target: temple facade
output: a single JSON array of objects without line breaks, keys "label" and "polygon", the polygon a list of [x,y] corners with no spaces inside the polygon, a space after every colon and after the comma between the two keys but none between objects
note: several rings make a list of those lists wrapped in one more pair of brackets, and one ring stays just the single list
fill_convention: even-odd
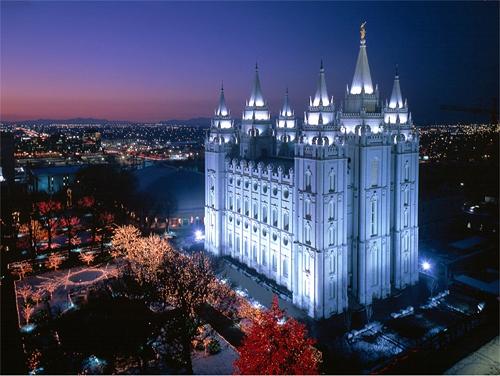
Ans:
[{"label": "temple facade", "polygon": [[362,24],[359,51],[351,87],[347,86],[343,102],[336,104],[328,94],[324,67],[321,63],[315,95],[310,98],[302,119],[296,117],[286,92],[283,106],[274,121],[263,95],[257,65],[251,95],[245,106],[240,121],[235,121],[226,104],[223,87],[206,141],[205,166],[205,249],[215,255],[230,257],[254,269],[290,291],[294,304],[303,309],[312,317],[319,319],[343,312],[351,304],[370,305],[374,299],[381,299],[418,281],[418,159],[419,141],[407,104],[402,95],[397,68],[389,101],[382,102],[378,86],[373,84],[368,60],[365,28]]}]

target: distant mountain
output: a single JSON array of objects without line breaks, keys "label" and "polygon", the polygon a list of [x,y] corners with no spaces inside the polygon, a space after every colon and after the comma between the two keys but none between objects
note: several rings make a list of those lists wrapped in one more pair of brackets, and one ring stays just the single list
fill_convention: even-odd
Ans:
[{"label": "distant mountain", "polygon": [[61,119],[40,119],[32,120],[10,121],[5,121],[4,123],[18,124],[35,125],[65,124],[103,124],[107,125],[118,124],[147,124],[153,123],[169,125],[177,125],[202,128],[210,126],[210,118],[201,117],[184,120],[179,120],[175,119],[169,120],[164,120],[157,122],[141,122],[125,120],[113,120],[90,118],[79,118]]}]

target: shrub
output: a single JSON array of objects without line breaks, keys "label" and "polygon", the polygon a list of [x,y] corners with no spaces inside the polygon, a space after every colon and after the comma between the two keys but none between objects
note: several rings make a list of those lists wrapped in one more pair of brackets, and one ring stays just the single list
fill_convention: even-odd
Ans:
[{"label": "shrub", "polygon": [[221,347],[219,341],[216,339],[211,339],[207,347],[208,353],[213,355],[218,353],[221,351]]}]

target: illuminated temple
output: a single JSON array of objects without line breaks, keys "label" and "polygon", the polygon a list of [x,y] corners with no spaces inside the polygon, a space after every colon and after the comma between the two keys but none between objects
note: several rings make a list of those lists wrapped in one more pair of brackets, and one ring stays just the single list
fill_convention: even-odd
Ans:
[{"label": "illuminated temple", "polygon": [[311,317],[319,319],[343,312],[351,304],[369,305],[375,299],[383,299],[395,292],[416,283],[418,279],[418,165],[419,140],[406,102],[403,98],[397,71],[389,101],[381,99],[378,85],[373,84],[368,60],[365,30],[362,24],[360,45],[352,82],[347,86],[343,100],[336,104],[328,94],[325,71],[321,64],[315,93],[309,100],[302,119],[295,115],[286,93],[283,105],[275,121],[271,121],[271,114],[262,91],[257,65],[251,94],[245,105],[241,120],[235,120],[226,105],[223,87],[206,142],[205,212],[206,250],[216,255],[233,258],[271,279],[290,291],[294,304],[308,312]]}]

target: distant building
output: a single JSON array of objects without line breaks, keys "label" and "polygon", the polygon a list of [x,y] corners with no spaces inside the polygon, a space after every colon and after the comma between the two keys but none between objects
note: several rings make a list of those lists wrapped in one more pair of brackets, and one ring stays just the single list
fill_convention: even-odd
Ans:
[{"label": "distant building", "polygon": [[30,185],[30,191],[37,192],[56,193],[72,185],[76,177],[76,173],[84,166],[78,165],[72,165],[68,166],[55,166],[38,168],[34,168],[31,170]]},{"label": "distant building", "polygon": [[373,85],[368,61],[365,35],[362,27],[359,53],[351,86],[347,87],[344,99],[339,107],[328,94],[324,68],[321,64],[315,95],[310,100],[301,125],[292,109],[287,94],[276,123],[272,123],[270,112],[262,92],[257,66],[251,97],[246,103],[240,123],[236,125],[226,104],[223,88],[205,146],[205,207],[206,249],[214,254],[234,258],[286,287],[293,294],[293,302],[315,318],[325,318],[344,311],[352,301],[368,306],[375,299],[387,298],[393,289],[402,289],[418,282],[418,155],[419,139],[400,88],[399,76],[396,71],[390,100],[382,104],[378,87]]}]

